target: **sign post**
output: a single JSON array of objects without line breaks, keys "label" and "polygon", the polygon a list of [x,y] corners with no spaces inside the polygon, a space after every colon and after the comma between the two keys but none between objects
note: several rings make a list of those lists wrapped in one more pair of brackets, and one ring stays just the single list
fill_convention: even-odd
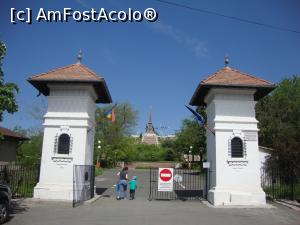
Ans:
[{"label": "sign post", "polygon": [[158,191],[172,192],[173,190],[173,168],[159,168],[158,179]]}]

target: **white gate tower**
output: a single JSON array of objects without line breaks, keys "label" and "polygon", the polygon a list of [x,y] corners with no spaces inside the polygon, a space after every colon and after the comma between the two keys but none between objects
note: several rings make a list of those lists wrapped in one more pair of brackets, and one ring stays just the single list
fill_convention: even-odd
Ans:
[{"label": "white gate tower", "polygon": [[73,165],[93,165],[94,138],[95,124],[95,111],[96,107],[95,103],[110,103],[112,100],[104,78],[89,69],[81,63],[81,52],[78,56],[78,63],[52,70],[48,72],[30,77],[28,80],[39,92],[48,97],[48,108],[44,118],[44,132],[42,152],[40,174],[39,182],[34,189],[34,197],[42,199],[73,200]]},{"label": "white gate tower", "polygon": [[209,127],[214,129],[215,135],[207,129],[207,158],[210,163],[208,200],[214,205],[261,205],[266,203],[265,198],[265,194],[261,187],[260,176],[260,165],[258,145],[258,122],[255,117],[255,105],[258,100],[266,95],[276,87],[273,84],[267,81],[239,71],[228,66],[228,58],[225,59],[225,67],[206,79],[201,81],[194,93],[194,94],[189,104],[196,106],[202,106],[206,107],[207,119],[207,123]]}]

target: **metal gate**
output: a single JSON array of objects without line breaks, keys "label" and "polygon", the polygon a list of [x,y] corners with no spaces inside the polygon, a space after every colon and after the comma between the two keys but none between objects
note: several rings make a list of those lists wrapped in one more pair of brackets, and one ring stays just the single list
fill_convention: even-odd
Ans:
[{"label": "metal gate", "polygon": [[178,200],[176,199],[183,200],[193,200],[191,199],[197,200],[201,199],[206,198],[207,194],[207,173],[206,171],[187,169],[173,169],[173,192],[162,191],[158,191],[158,178],[159,180],[158,168],[150,168],[150,187],[149,200]]},{"label": "metal gate", "polygon": [[261,184],[266,194],[266,196],[272,199],[289,199],[291,200],[300,199],[300,170],[293,167],[290,168],[288,172],[279,168],[272,168],[264,167],[262,168],[261,169]]},{"label": "metal gate", "polygon": [[75,207],[81,204],[85,201],[90,199],[94,197],[94,175],[95,167],[92,165],[74,165],[73,172],[73,207]]},{"label": "metal gate", "polygon": [[9,164],[7,165],[0,165],[0,183],[4,183],[9,185],[11,189],[13,198],[23,198],[32,197],[34,188],[38,182],[39,178],[40,165],[36,165],[14,164]]}]

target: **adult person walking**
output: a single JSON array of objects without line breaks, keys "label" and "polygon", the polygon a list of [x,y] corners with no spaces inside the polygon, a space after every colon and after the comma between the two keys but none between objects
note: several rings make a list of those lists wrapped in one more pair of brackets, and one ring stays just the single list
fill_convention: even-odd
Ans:
[{"label": "adult person walking", "polygon": [[123,199],[126,198],[127,194],[126,195],[127,190],[128,176],[128,167],[124,167],[121,172],[118,173],[119,179],[118,183],[117,184],[117,200]]}]

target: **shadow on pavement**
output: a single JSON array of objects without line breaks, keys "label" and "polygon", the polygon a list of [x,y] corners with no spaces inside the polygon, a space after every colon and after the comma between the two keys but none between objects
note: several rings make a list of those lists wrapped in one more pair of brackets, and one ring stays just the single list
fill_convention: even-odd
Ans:
[{"label": "shadow on pavement", "polygon": [[21,200],[23,199],[15,199],[11,202],[9,214],[8,221],[11,221],[14,217],[14,215],[21,214],[22,214],[28,211],[29,207]]},{"label": "shadow on pavement", "polygon": [[96,188],[96,191],[97,195],[101,195],[109,188]]},{"label": "shadow on pavement", "polygon": [[176,195],[179,200],[185,201],[189,199],[199,199],[203,197],[203,191],[201,190],[175,190]]}]

